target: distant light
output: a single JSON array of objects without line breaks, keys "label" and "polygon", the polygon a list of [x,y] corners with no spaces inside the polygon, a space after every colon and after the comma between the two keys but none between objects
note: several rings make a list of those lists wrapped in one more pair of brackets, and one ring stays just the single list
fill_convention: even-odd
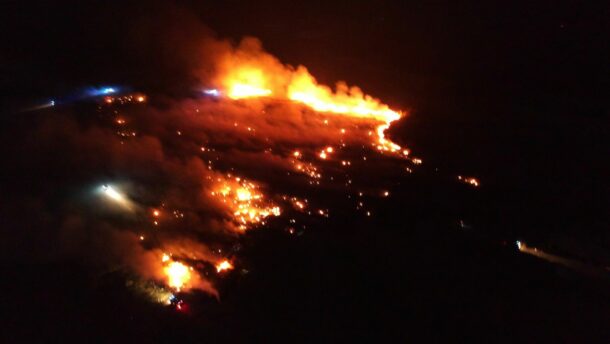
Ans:
[{"label": "distant light", "polygon": [[100,192],[106,197],[122,207],[123,208],[128,210],[132,210],[133,204],[129,199],[113,186],[105,184],[100,187]]},{"label": "distant light", "polygon": [[521,250],[522,246],[522,243],[518,240],[517,239],[516,244],[519,250]]},{"label": "distant light", "polygon": [[51,100],[49,104],[51,105],[49,106],[55,106],[55,101],[53,100]]},{"label": "distant light", "polygon": [[220,94],[219,90],[215,89],[204,89],[203,92],[208,95],[211,95],[216,97],[220,95]]},{"label": "distant light", "polygon": [[108,95],[117,93],[120,89],[116,87],[103,87],[101,88],[90,88],[86,90],[86,94],[89,96],[93,96],[94,97]]}]

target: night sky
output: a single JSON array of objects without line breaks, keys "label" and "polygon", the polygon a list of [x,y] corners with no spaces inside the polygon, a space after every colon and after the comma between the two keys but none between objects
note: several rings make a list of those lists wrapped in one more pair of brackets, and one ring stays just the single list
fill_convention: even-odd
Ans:
[{"label": "night sky", "polygon": [[[0,127],[3,162],[0,189],[0,273],[2,277],[0,303],[5,326],[0,337],[1,342],[41,342],[74,339],[97,342],[205,342],[284,341],[311,342],[367,339],[371,341],[604,342],[609,341],[610,297],[609,171],[610,6],[599,3],[539,1],[510,4],[439,2],[416,3],[339,1],[294,3],[219,1],[32,2],[8,1],[0,5]],[[83,249],[64,249],[66,213],[86,213],[86,222],[102,218],[109,213],[93,214],[82,195],[85,183],[120,176],[121,167],[155,188],[145,192],[132,185],[144,205],[169,182],[170,170],[182,184],[175,189],[174,200],[187,204],[193,177],[171,161],[158,158],[155,143],[140,143],[138,157],[120,155],[101,128],[101,115],[90,116],[96,103],[76,99],[58,110],[22,111],[47,99],[73,99],[78,90],[103,85],[125,85],[151,99],[147,110],[129,110],[142,127],[163,142],[175,123],[189,123],[186,117],[167,118],[185,104],[198,101],[195,92],[210,73],[218,40],[236,45],[245,35],[259,38],[265,50],[290,66],[305,65],[321,84],[333,85],[339,79],[358,86],[394,109],[409,111],[407,116],[393,124],[387,135],[425,161],[411,178],[389,173],[390,162],[380,159],[352,176],[364,185],[393,185],[392,202],[371,199],[376,216],[366,221],[353,215],[335,193],[312,192],[309,198],[337,206],[336,216],[308,221],[308,229],[296,239],[287,238],[278,221],[231,241],[242,268],[214,281],[221,301],[202,292],[184,296],[191,309],[187,314],[146,301],[124,286],[133,274],[119,265],[84,257]],[[252,157],[242,159],[241,172],[263,179],[273,177],[281,191],[297,187],[259,166]],[[518,252],[517,239],[579,264],[557,264]],[[211,141],[221,140],[226,153],[244,141],[231,137],[214,138],[217,126],[199,123],[183,134],[197,136],[196,128],[207,130]],[[482,187],[471,188],[451,180],[455,175],[475,176]],[[238,110],[216,104],[208,107],[230,120]],[[293,107],[276,103],[269,112],[293,113]],[[182,158],[184,143],[162,147]],[[105,241],[87,240],[96,252],[104,252]],[[203,234],[221,242],[230,241],[212,231]],[[208,219],[192,222],[197,226],[215,226]],[[128,220],[118,219],[111,226],[122,227]],[[109,155],[108,163],[90,152]],[[72,244],[83,238],[69,234]],[[86,236],[105,231],[96,227]],[[251,152],[258,146],[246,142]]]}]

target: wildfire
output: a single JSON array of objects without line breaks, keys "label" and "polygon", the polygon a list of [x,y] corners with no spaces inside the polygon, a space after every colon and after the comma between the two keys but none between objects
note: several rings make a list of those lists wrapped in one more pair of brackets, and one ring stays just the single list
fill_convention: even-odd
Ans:
[{"label": "wildfire", "polygon": [[[142,94],[105,96],[99,108],[110,113],[113,126],[121,138],[134,137],[133,142],[157,134],[161,143],[170,140],[171,147],[194,147],[197,156],[208,170],[193,169],[203,181],[196,189],[204,191],[205,200],[186,215],[181,211],[186,203],[180,198],[181,192],[167,192],[168,200],[159,200],[155,208],[136,204],[136,196],[131,201],[125,193],[113,186],[103,186],[102,193],[107,200],[117,204],[133,205],[133,211],[143,209],[154,231],[137,232],[143,249],[167,249],[154,267],[156,280],[165,279],[164,288],[169,293],[197,287],[218,296],[212,284],[201,271],[201,262],[220,273],[234,269],[233,262],[219,249],[212,252],[206,243],[192,246],[179,241],[171,246],[163,245],[164,231],[197,222],[172,222],[201,218],[202,228],[209,224],[202,218],[212,212],[210,227],[241,231],[264,225],[269,218],[280,215],[281,210],[277,203],[286,207],[286,214],[295,214],[286,230],[300,237],[308,224],[304,218],[314,215],[316,223],[336,213],[331,204],[318,204],[315,192],[311,201],[292,196],[293,189],[280,199],[280,195],[266,195],[259,184],[231,174],[253,161],[261,169],[268,160],[273,162],[268,175],[271,179],[284,174],[296,182],[305,182],[322,192],[345,187],[349,200],[361,186],[356,175],[365,164],[376,164],[366,161],[371,152],[394,153],[418,166],[422,159],[409,157],[410,151],[389,140],[385,135],[392,123],[403,117],[404,113],[394,110],[356,87],[340,82],[333,88],[319,84],[303,65],[295,68],[283,64],[256,45],[245,45],[225,56],[218,66],[218,75],[204,91],[206,100],[199,102],[186,101],[184,107],[194,107],[193,123],[180,120],[174,125],[159,125],[158,128],[169,128],[159,135],[155,128],[135,127],[142,121],[117,112],[114,108],[123,104],[145,103],[150,99]],[[365,205],[363,192],[358,192],[357,209],[360,216],[373,216],[371,210]],[[247,133],[247,141],[256,144],[246,149],[237,146]],[[390,190],[378,189],[374,194],[390,198]],[[475,178],[459,179],[475,187],[480,184]],[[180,309],[185,304],[172,298],[170,302]],[[284,185],[280,181],[268,189],[277,191]],[[183,140],[186,144],[174,146],[174,140]],[[254,177],[264,175],[252,168]],[[412,166],[404,168],[410,173]],[[296,192],[303,195],[299,186]],[[246,99],[265,98],[255,101]]]},{"label": "wildfire", "polygon": [[[377,135],[375,145],[379,151],[388,152],[400,152],[402,148],[385,137],[385,131],[390,127],[391,123],[401,118],[403,113],[393,110],[389,106],[366,94],[359,88],[354,86],[350,87],[344,82],[337,83],[335,91],[324,85],[320,85],[304,66],[299,66],[295,69],[291,66],[282,64],[274,57],[263,51],[259,41],[252,39],[244,39],[237,50],[231,54],[227,54],[220,64],[218,82],[229,98],[234,99],[265,97],[270,97],[288,100],[306,105],[316,111],[345,116],[372,120],[379,123],[376,131]],[[328,119],[323,122],[328,125]],[[342,128],[341,133],[346,133]]]},{"label": "wildfire", "polygon": [[305,67],[299,66],[293,75],[287,90],[287,98],[292,100],[301,102],[311,107],[316,111],[350,115],[365,118],[373,118],[385,122],[390,122],[401,117],[400,113],[392,110],[386,105],[368,95],[364,94],[358,87],[348,87],[345,83],[341,82],[337,84],[337,89],[335,93],[328,87],[323,85],[319,85],[313,76],[309,73]]}]

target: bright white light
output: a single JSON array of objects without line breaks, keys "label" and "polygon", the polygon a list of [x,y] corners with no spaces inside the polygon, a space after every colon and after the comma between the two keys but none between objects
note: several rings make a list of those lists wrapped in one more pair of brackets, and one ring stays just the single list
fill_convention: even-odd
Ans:
[{"label": "bright white light", "polygon": [[104,184],[98,189],[100,193],[110,201],[111,201],[122,208],[126,210],[133,211],[136,205],[124,194],[120,192],[121,191],[114,186]]},{"label": "bright white light", "polygon": [[108,94],[115,93],[116,91],[115,89],[111,87],[106,87],[108,88],[103,88],[101,92],[103,94]]},{"label": "bright white light", "polygon": [[121,202],[124,201],[124,197],[111,186],[105,185],[104,184],[102,188],[103,188],[105,195],[116,201],[117,201]]},{"label": "bright white light", "polygon": [[127,208],[131,208],[131,203],[127,197],[119,192],[119,191],[110,185],[102,185],[102,191],[106,197]]},{"label": "bright white light", "polygon": [[216,97],[220,95],[220,92],[216,89],[206,89],[202,91],[208,95],[216,96]]},{"label": "bright white light", "polygon": [[522,246],[522,243],[518,240],[517,239],[516,244],[519,250],[521,250]]}]

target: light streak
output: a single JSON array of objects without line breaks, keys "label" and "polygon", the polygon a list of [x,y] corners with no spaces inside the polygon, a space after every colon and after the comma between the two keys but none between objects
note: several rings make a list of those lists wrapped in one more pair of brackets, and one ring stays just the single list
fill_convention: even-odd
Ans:
[{"label": "light streak", "polygon": [[578,260],[564,257],[549,253],[539,248],[530,246],[521,241],[517,240],[515,243],[519,252],[530,255],[554,264],[561,265],[584,274],[596,278],[608,279],[607,271],[593,265],[586,264]]},{"label": "light streak", "polygon": [[110,186],[104,186],[104,191],[107,196],[117,201],[122,201],[124,200],[123,196],[119,194],[115,189]]}]

